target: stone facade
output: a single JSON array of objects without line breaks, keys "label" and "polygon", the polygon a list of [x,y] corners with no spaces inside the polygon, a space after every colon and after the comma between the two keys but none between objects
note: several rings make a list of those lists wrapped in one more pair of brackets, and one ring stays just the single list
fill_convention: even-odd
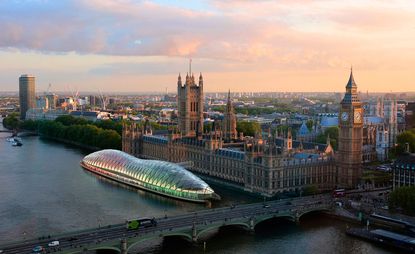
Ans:
[{"label": "stone facade", "polygon": [[199,78],[199,86],[195,85],[193,76],[186,75],[186,84],[182,85],[180,74],[178,80],[178,130],[171,129],[167,135],[153,135],[146,124],[123,124],[122,147],[123,151],[141,158],[164,160],[183,164],[190,170],[200,175],[250,192],[259,193],[266,196],[272,196],[278,193],[290,192],[295,191],[299,192],[304,188],[314,186],[321,190],[332,190],[336,184],[336,166],[333,149],[328,141],[326,145],[293,141],[290,129],[284,137],[269,134],[264,140],[259,133],[254,137],[239,137],[236,128],[236,120],[229,92],[227,106],[224,116],[224,121],[220,124],[216,124],[212,131],[203,133],[203,79],[201,74]]},{"label": "stone facade", "polygon": [[166,136],[162,136],[145,134],[145,131],[136,124],[123,126],[123,151],[141,158],[164,160],[179,163],[184,163],[188,169],[203,176],[209,177],[238,187],[244,190],[270,196],[288,191],[298,191],[308,186],[315,186],[322,190],[330,190],[335,187],[336,175],[336,166],[334,160],[333,151],[329,143],[324,147],[311,147],[305,148],[300,142],[296,148],[292,148],[292,141],[289,136],[283,138],[270,136],[265,141],[261,137],[247,138],[242,142],[225,143],[220,132],[213,132],[203,135],[202,140],[194,137],[184,137],[180,134],[171,132]]},{"label": "stone facade", "polygon": [[199,83],[200,84],[196,85],[194,75],[192,74],[187,74],[186,77],[185,83],[183,86],[180,74],[179,73],[177,85],[178,93],[177,101],[178,109],[178,126],[179,130],[184,136],[193,137],[198,136],[200,137],[203,133],[203,108],[204,104],[203,83],[203,78],[201,73],[199,79]]},{"label": "stone facade", "polygon": [[357,93],[357,86],[354,80],[352,71],[350,74],[349,80],[346,86],[346,93],[341,103],[341,107],[339,117],[339,143],[337,156],[338,172],[338,177],[337,181],[340,186],[347,188],[354,188],[359,184],[362,173],[362,158],[363,136],[363,109]]},{"label": "stone facade", "polygon": [[230,95],[230,90],[228,93],[228,98],[226,108],[224,114],[223,127],[222,125],[223,134],[225,141],[229,141],[237,139],[237,132],[236,128],[237,120],[234,111]]}]

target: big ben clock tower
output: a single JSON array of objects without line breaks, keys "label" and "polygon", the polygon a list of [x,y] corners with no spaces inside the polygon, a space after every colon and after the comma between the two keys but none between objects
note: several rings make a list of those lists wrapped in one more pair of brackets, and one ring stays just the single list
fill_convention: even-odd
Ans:
[{"label": "big ben clock tower", "polygon": [[346,86],[346,92],[340,106],[339,121],[339,143],[337,156],[338,176],[337,181],[339,186],[347,188],[355,188],[359,182],[362,175],[362,154],[363,132],[363,113],[362,104],[358,97],[357,90],[357,86],[354,80],[352,70],[351,71],[349,80]]}]

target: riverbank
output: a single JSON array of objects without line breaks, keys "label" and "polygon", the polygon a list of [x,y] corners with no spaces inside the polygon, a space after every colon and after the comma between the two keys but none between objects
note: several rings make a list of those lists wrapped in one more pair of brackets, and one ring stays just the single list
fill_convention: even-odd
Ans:
[{"label": "riverbank", "polygon": [[67,144],[80,148],[93,152],[101,150],[100,148],[83,144],[78,142],[73,141],[65,139],[43,135],[42,134],[38,136],[43,139],[47,139]]}]

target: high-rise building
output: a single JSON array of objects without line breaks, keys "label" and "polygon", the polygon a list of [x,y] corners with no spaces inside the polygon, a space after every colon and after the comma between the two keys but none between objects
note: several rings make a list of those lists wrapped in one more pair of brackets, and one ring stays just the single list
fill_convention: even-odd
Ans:
[{"label": "high-rise building", "polygon": [[197,85],[193,74],[187,74],[185,83],[183,86],[180,74],[179,74],[177,83],[178,95],[177,99],[178,103],[178,127],[182,135],[192,137],[197,136],[201,136],[203,133],[203,113],[204,105],[203,82],[203,78],[201,73],[199,79],[199,84]]},{"label": "high-rise building", "polygon": [[21,119],[25,119],[26,114],[27,110],[31,109],[36,107],[35,88],[35,76],[26,74],[24,74],[20,76],[19,81],[19,93],[20,109]]},{"label": "high-rise building", "polygon": [[354,80],[352,70],[346,88],[346,92],[342,101],[341,100],[341,105],[339,117],[339,144],[337,157],[338,173],[338,184],[343,187],[350,188],[356,187],[359,182],[362,175],[362,155],[363,133],[363,110],[361,101],[358,97],[357,86]]}]

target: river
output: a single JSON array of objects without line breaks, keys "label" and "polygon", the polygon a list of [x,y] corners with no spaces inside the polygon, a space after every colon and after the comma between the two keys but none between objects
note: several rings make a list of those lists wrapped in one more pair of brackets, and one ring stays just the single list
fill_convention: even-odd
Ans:
[{"label": "river", "polygon": [[[0,243],[25,239],[117,223],[139,216],[156,216],[173,215],[207,208],[202,205],[178,201],[130,188],[102,178],[82,169],[78,163],[88,152],[75,147],[36,137],[22,137],[23,147],[14,147],[4,139],[10,134],[0,132]],[[206,241],[206,250],[201,246],[195,246],[176,238],[145,243],[135,251],[138,253],[287,253],[397,253],[344,235],[346,223],[330,219],[320,215],[313,215],[304,218],[299,225],[283,221],[272,221],[258,226],[255,234],[232,228],[225,228],[204,237],[203,241]],[[213,206],[217,207],[231,204],[257,201],[258,198],[247,196],[242,193],[213,185],[216,192],[224,198]]]}]

